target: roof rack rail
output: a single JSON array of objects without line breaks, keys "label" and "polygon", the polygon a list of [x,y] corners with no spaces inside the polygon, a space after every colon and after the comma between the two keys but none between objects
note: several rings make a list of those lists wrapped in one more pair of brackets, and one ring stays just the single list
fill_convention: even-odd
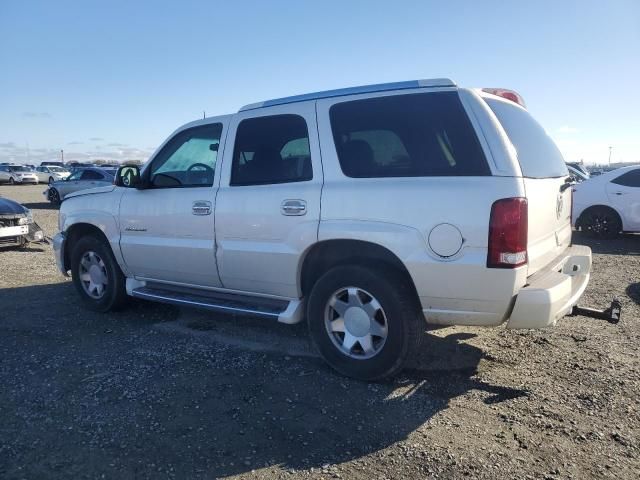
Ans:
[{"label": "roof rack rail", "polygon": [[328,98],[358,94],[407,89],[420,88],[449,87],[456,87],[455,82],[447,78],[438,78],[436,79],[428,79],[396,82],[343,88],[274,99],[256,103],[249,104],[242,107],[239,111],[243,111],[278,105]]}]

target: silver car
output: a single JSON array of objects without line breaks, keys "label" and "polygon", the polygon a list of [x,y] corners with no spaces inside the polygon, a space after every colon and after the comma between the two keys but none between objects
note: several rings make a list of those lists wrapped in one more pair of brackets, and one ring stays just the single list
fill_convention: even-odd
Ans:
[{"label": "silver car", "polygon": [[44,183],[48,183],[50,184],[56,181],[64,180],[70,176],[71,172],[64,168],[59,166],[50,165],[46,166],[41,165],[35,169],[36,176],[38,177],[39,182]]},{"label": "silver car", "polygon": [[77,169],[65,180],[52,182],[49,186],[43,193],[50,202],[56,204],[61,202],[69,194],[82,190],[112,185],[114,178],[115,170],[93,168]]},{"label": "silver car", "polygon": [[32,183],[37,184],[38,182],[38,178],[35,173],[29,168],[23,165],[0,165],[0,182],[6,182],[12,184]]}]

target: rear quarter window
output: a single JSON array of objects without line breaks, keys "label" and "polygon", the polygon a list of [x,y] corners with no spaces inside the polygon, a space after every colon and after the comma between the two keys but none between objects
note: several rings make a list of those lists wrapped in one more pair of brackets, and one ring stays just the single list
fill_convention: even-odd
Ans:
[{"label": "rear quarter window", "polygon": [[500,122],[516,151],[523,177],[537,178],[566,177],[569,173],[562,155],[556,145],[543,128],[530,114],[527,110],[509,101],[490,98],[485,98],[486,102]]},{"label": "rear quarter window", "polygon": [[359,178],[445,176],[484,176],[492,174],[476,135],[456,92],[440,92],[435,93],[395,95],[337,103],[330,108],[330,119],[336,150],[343,173],[348,176]]}]

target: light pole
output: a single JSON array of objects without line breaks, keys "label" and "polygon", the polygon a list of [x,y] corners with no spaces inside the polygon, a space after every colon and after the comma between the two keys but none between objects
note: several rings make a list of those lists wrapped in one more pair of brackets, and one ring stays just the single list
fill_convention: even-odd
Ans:
[{"label": "light pole", "polygon": [[609,146],[609,157],[608,162],[610,168],[611,166],[611,158],[612,150],[612,146]]},{"label": "light pole", "polygon": [[64,163],[64,150],[62,149],[60,150],[61,154],[61,162]]}]

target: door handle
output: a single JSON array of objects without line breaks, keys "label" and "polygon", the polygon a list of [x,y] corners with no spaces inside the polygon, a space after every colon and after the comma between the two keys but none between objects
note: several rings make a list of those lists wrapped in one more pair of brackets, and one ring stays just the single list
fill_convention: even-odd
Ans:
[{"label": "door handle", "polygon": [[615,192],[616,195],[624,195],[624,192]]},{"label": "door handle", "polygon": [[212,211],[212,203],[209,201],[194,201],[192,204],[192,214],[200,216],[210,215]]},{"label": "door handle", "polygon": [[283,201],[281,205],[281,214],[289,216],[300,216],[306,214],[306,201],[298,199],[289,199]]}]

